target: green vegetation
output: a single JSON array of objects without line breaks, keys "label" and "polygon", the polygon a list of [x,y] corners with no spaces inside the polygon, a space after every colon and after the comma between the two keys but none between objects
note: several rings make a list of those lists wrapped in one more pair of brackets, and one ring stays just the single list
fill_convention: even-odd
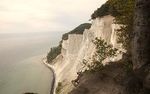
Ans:
[{"label": "green vegetation", "polygon": [[98,72],[105,68],[105,65],[104,67],[102,63],[106,58],[110,57],[108,58],[114,57],[116,56],[118,49],[112,47],[112,45],[108,44],[103,39],[99,38],[94,38],[96,39],[92,42],[94,43],[96,47],[96,51],[94,55],[91,60],[92,61],[88,61],[84,59],[83,60],[82,62],[83,64],[84,65],[82,70],[80,70],[82,71],[77,73],[78,75],[78,77],[74,80],[72,80],[72,84],[75,86],[78,86],[79,82],[79,80],[83,75],[83,73],[96,72]]},{"label": "green vegetation", "polygon": [[59,46],[51,48],[50,52],[47,54],[47,62],[49,63],[53,62],[51,61],[56,58],[61,52],[61,47],[62,49],[61,45],[61,43]]},{"label": "green vegetation", "polygon": [[106,43],[103,39],[99,38],[96,38],[93,42],[96,46],[96,50],[95,57],[97,57],[96,60],[97,58],[99,62],[101,62],[108,57],[112,57],[116,56],[116,51],[117,53],[118,49],[112,47],[112,45],[108,44],[107,45],[107,41]]},{"label": "green vegetation", "polygon": [[77,27],[73,30],[69,32],[64,34],[62,38],[63,40],[67,40],[68,39],[68,35],[71,34],[83,34],[83,33],[85,29],[89,29],[91,26],[91,24],[89,23],[85,23],[83,24],[82,24]]},{"label": "green vegetation", "polygon": [[105,59],[109,57],[113,57],[116,56],[116,51],[117,53],[118,49],[112,47],[112,45],[106,44],[108,43],[103,40],[104,39],[99,38],[97,38],[92,42],[94,43],[96,47],[96,51],[95,54],[92,59],[92,62],[89,62],[85,60],[83,60],[83,64],[88,67],[88,70],[91,71],[96,71],[101,70],[102,67],[103,69],[103,64],[102,63]]},{"label": "green vegetation", "polygon": [[[77,27],[73,30],[63,35],[62,40],[67,40],[68,39],[68,35],[71,34],[83,34],[83,33],[85,29],[89,29],[91,26],[91,24],[89,23],[83,23],[85,24],[81,24],[81,25]],[[47,54],[47,62],[50,63],[61,53],[61,47],[62,49],[61,45],[62,41],[60,41],[60,45],[56,47],[51,48],[50,52]]]},{"label": "green vegetation", "polygon": [[94,12],[91,16],[91,19],[96,19],[98,17],[102,17],[108,15],[110,15],[115,16],[119,14],[113,5],[112,7],[110,3],[109,2],[109,1],[108,1],[99,8],[95,11]]},{"label": "green vegetation", "polygon": [[[68,39],[68,35],[71,34],[83,34],[83,33],[85,29],[89,29],[91,26],[91,24],[89,23],[83,23],[85,24],[81,24],[81,25],[77,27],[73,30],[67,33],[66,33],[62,36],[62,40],[67,40]],[[50,52],[47,54],[47,62],[49,63],[53,62],[51,61],[54,60],[61,52],[61,47],[62,49],[61,45],[62,41],[60,41],[60,45],[56,47],[51,48]]]},{"label": "green vegetation", "polygon": [[[149,30],[148,26],[149,26],[146,18],[148,18],[149,12],[149,4],[148,0],[137,0],[136,3],[136,7],[135,4],[135,0],[107,0],[109,1],[91,15],[93,20],[97,17],[101,17],[109,14],[112,15],[112,13],[108,10],[111,8],[115,9],[115,12],[118,13],[115,17],[115,23],[120,25],[121,26],[117,33],[118,37],[118,42],[123,44],[123,47],[128,51],[123,56],[122,60],[115,62],[104,67],[100,62],[104,60],[106,55],[106,57],[108,57],[112,55],[112,56],[116,55],[113,53],[109,54],[109,49],[105,50],[110,47],[108,46],[100,45],[101,44],[106,44],[101,39],[98,43],[98,41],[95,42],[97,50],[97,54],[93,57],[97,59],[91,63],[96,66],[89,65],[89,61],[83,60],[83,63],[93,70],[97,67],[97,65],[101,67],[97,69],[99,69],[103,68],[103,70],[96,72],[99,74],[93,75],[95,73],[91,73],[91,78],[90,77],[89,75],[85,75],[80,79],[78,79],[82,82],[78,86],[76,90],[75,88],[75,93],[70,93],[73,94],[84,94],[80,91],[81,87],[86,87],[87,89],[88,83],[95,83],[93,85],[93,86],[90,84],[88,90],[89,88],[91,94],[98,94],[97,91],[101,90],[101,86],[104,87],[104,85],[109,84],[106,88],[112,85],[119,90],[120,90],[117,94],[123,93],[128,94],[150,94],[150,82],[148,78],[150,78],[149,65],[148,59],[149,59],[148,47],[150,47],[147,45],[149,41],[148,35],[145,34],[148,32],[143,32]],[[136,33],[134,37],[135,40],[132,40],[135,42],[132,49],[133,50],[135,51],[133,55],[134,56],[135,54],[135,58],[130,59],[132,56],[130,51],[131,49],[131,42],[133,35],[133,27],[136,27]],[[135,21],[135,25],[133,25],[134,9],[136,9],[135,16],[136,17]],[[94,86],[99,87],[99,90],[95,90],[91,90],[91,86],[94,89]],[[133,65],[134,63],[137,63],[134,65],[139,65],[134,67],[138,67],[133,70]],[[107,83],[111,81],[114,83],[110,84]],[[112,87],[111,90],[107,89],[106,91],[112,91]],[[141,43],[137,43],[143,41],[142,45],[141,47]],[[100,86],[98,86],[98,82],[100,82]],[[120,84],[121,88],[117,88]],[[99,76],[100,72],[102,76]],[[102,82],[103,83],[106,82],[103,86]],[[96,64],[93,64],[95,62],[96,60]],[[117,84],[116,86],[113,84]],[[132,65],[132,62],[133,59],[133,63]],[[114,52],[116,51],[115,49]],[[116,75],[111,75],[114,74]],[[116,83],[113,82],[115,81]]]},{"label": "green vegetation", "polygon": [[117,34],[118,36],[118,40],[117,38],[118,43],[122,43],[124,48],[128,50],[131,48],[129,44],[130,44],[132,37],[133,26],[134,10],[135,0],[109,0],[99,8],[91,15],[91,19],[96,19],[94,18],[101,17],[107,15],[111,15],[115,17],[115,23],[117,24],[121,24],[120,30],[119,28]]},{"label": "green vegetation", "polygon": [[116,24],[120,24],[120,29],[117,30],[117,32],[118,40],[117,38],[118,43],[122,43],[123,44],[123,48],[127,50],[127,53],[123,54],[126,55],[126,59],[123,60],[124,64],[124,67],[125,71],[129,73],[130,72],[133,70],[132,60],[131,57],[132,57],[131,54],[131,42],[133,34],[133,30],[134,14],[135,0],[110,0],[107,2],[109,2],[111,6],[112,6],[116,9],[119,14],[120,15],[116,15],[115,18],[115,22]]},{"label": "green vegetation", "polygon": [[122,63],[124,64],[124,69],[126,73],[131,73],[133,70],[133,66],[131,62],[126,62]]},{"label": "green vegetation", "polygon": [[57,87],[56,90],[56,94],[59,94],[61,89],[62,89],[62,84],[63,83],[59,82]]},{"label": "green vegetation", "polygon": [[118,24],[122,24],[121,28],[117,30],[119,31],[117,33],[118,37],[118,42],[123,44],[123,47],[128,50],[132,49],[131,48],[130,46],[132,37],[133,33],[132,35],[133,31],[134,13],[135,0],[109,0],[110,4],[116,8],[120,15],[115,16],[115,23]]},{"label": "green vegetation", "polygon": [[111,15],[115,17],[115,21],[114,19],[115,24],[119,24],[120,26],[120,27],[117,31],[117,35],[118,37],[117,42],[123,44],[123,48],[127,50],[126,56],[127,56],[126,60],[124,60],[125,69],[126,71],[130,71],[132,70],[131,53],[131,42],[133,34],[133,28],[134,12],[135,0],[108,0],[106,3],[99,8],[92,14],[91,18],[94,19],[97,17],[101,17],[107,15]]}]

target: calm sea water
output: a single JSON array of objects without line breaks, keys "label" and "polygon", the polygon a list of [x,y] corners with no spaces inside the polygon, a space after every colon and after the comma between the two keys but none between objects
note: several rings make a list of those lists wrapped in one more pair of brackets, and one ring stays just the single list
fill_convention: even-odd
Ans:
[{"label": "calm sea water", "polygon": [[34,92],[40,94],[49,94],[50,90],[50,84],[52,81],[52,74],[50,70],[44,65],[42,63],[41,59],[46,55],[50,48],[51,47],[57,45],[61,37],[61,33],[59,32],[52,33],[46,32],[42,33],[18,33],[0,34],[0,94],[22,94],[25,92]]}]

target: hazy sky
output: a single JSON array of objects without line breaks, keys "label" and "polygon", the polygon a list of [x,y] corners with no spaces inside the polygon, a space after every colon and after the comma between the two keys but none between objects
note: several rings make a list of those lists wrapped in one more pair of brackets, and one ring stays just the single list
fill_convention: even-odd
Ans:
[{"label": "hazy sky", "polygon": [[25,32],[48,31],[65,31],[73,29],[73,28],[82,23],[87,22],[90,18],[90,16],[96,8],[97,9],[102,4],[107,0],[0,0],[0,32]]}]

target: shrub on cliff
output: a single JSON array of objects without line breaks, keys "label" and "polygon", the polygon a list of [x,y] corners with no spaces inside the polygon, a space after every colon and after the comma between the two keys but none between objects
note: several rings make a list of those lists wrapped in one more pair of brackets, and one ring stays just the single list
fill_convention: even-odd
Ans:
[{"label": "shrub on cliff", "polygon": [[82,64],[83,62],[83,68],[82,66],[83,70],[82,68],[81,71],[77,73],[78,75],[76,79],[74,80],[72,80],[72,84],[75,86],[79,86],[78,85],[80,81],[79,80],[83,75],[84,73],[95,72],[102,71],[100,70],[104,69],[105,65],[104,67],[103,64],[102,64],[104,60],[108,58],[115,57],[117,54],[118,49],[114,48],[113,47],[113,46],[109,44],[104,40],[100,38],[95,38],[95,40],[93,40],[93,44],[94,43],[96,47],[96,51],[94,55],[93,56],[90,61],[83,59]]},{"label": "shrub on cliff", "polygon": [[96,47],[96,51],[94,56],[93,57],[91,62],[86,61],[88,60],[83,60],[83,64],[84,64],[86,68],[87,66],[87,70],[92,71],[96,71],[101,70],[102,67],[103,69],[103,64],[102,63],[106,58],[110,58],[116,56],[116,54],[118,50],[118,49],[112,47],[112,45],[108,44],[104,40],[100,38],[96,38],[93,42],[94,43]]},{"label": "shrub on cliff", "polygon": [[67,40],[68,39],[68,35],[71,34],[83,34],[83,33],[85,29],[89,29],[91,26],[91,24],[89,23],[85,23],[83,24],[82,24],[77,27],[73,30],[69,32],[64,34],[62,37],[63,40]]},{"label": "shrub on cliff", "polygon": [[51,48],[50,52],[47,54],[47,62],[49,63],[53,62],[51,61],[56,58],[61,52],[61,45],[59,45],[59,46]]},{"label": "shrub on cliff", "polygon": [[56,89],[56,94],[59,94],[62,88],[62,82],[58,82],[58,85]]}]

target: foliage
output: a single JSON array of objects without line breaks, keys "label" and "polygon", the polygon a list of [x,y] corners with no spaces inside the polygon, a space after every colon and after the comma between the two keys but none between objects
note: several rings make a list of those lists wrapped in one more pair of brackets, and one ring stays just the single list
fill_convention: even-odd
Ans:
[{"label": "foliage", "polygon": [[[83,24],[82,24],[73,30],[63,35],[62,39],[65,40],[69,39],[68,38],[68,35],[71,34],[83,34],[83,32],[85,29],[89,29],[91,26],[91,24],[89,23],[85,23]],[[50,52],[47,54],[47,60],[49,63],[53,61],[51,60],[54,60],[61,52],[61,47],[62,49],[61,45],[62,41],[60,41],[60,45],[56,47],[51,48]]]},{"label": "foliage", "polygon": [[95,41],[92,42],[96,45],[96,51],[95,55],[98,59],[99,62],[101,62],[108,57],[112,57],[116,56],[116,53],[118,49],[112,47],[112,45],[108,44],[107,45],[107,41],[106,43],[103,39],[99,38],[101,39],[96,38]]},{"label": "foliage", "polygon": [[89,23],[85,23],[83,24],[82,24],[77,27],[73,30],[69,32],[64,34],[62,38],[63,40],[67,40],[68,39],[68,35],[71,34],[83,34],[83,33],[85,29],[89,29],[91,26],[91,24]]},{"label": "foliage", "polygon": [[61,48],[62,48],[60,44],[59,46],[51,48],[50,52],[47,54],[47,59],[48,63],[52,62],[52,60],[56,58],[61,52]]},{"label": "foliage", "polygon": [[95,11],[91,16],[92,19],[94,19],[98,17],[101,17],[107,15],[111,15],[115,17],[115,23],[117,24],[121,24],[120,30],[119,28],[117,34],[118,36],[118,40],[117,38],[118,43],[122,43],[124,48],[128,50],[130,49],[130,45],[129,45],[131,41],[132,37],[133,26],[134,10],[135,0],[108,0],[108,1]]},{"label": "foliage", "polygon": [[[125,71],[129,72],[130,71],[132,70],[132,63],[130,59],[131,57],[131,50],[130,52],[131,47],[131,43],[133,30],[134,10],[135,0],[109,0],[97,10],[96,11],[95,13],[98,13],[96,14],[92,14],[97,16],[94,17],[99,17],[104,16],[110,14],[110,15],[114,13],[116,14],[112,16],[115,16],[115,24],[119,24],[120,26],[119,30],[118,28],[117,31],[117,35],[118,37],[117,42],[122,44],[124,49],[126,49],[128,54],[129,54],[130,58],[129,56],[125,61],[124,66]],[[113,11],[112,12],[108,12],[108,11],[110,7]],[[102,58],[101,60],[103,60]]]},{"label": "foliage", "polygon": [[[62,39],[65,40],[69,39],[68,38],[68,35],[71,34],[83,34],[83,32],[85,29],[89,29],[91,26],[91,24],[89,23],[85,23],[83,24],[82,24],[73,30],[63,35]],[[61,45],[62,41],[60,41],[60,45],[56,47],[51,48],[50,52],[47,54],[47,60],[49,63],[53,61],[51,60],[54,60],[61,52],[61,47],[62,49]]]},{"label": "foliage", "polygon": [[95,11],[94,12],[91,16],[91,19],[94,19],[98,17],[102,17],[107,15],[111,15],[114,16],[118,15],[118,13],[114,6],[111,6],[109,2],[108,1],[99,8]]},{"label": "foliage", "polygon": [[133,72],[133,66],[131,62],[124,62],[124,68],[125,72],[130,73],[132,70]]},{"label": "foliage", "polygon": [[85,60],[83,60],[83,64],[87,67],[88,67],[88,70],[93,71],[101,70],[103,68],[103,64],[102,63],[105,59],[109,57],[113,57],[116,56],[116,51],[117,53],[118,49],[112,47],[112,45],[106,44],[108,43],[103,40],[104,39],[98,38],[97,38],[92,42],[94,43],[96,47],[96,51],[95,54],[92,59],[92,62],[89,62]]},{"label": "foliage", "polygon": [[57,87],[56,90],[56,94],[59,94],[61,89],[62,89],[62,84],[63,83],[59,82]]},{"label": "foliage", "polygon": [[118,42],[123,44],[123,47],[128,50],[130,49],[130,44],[132,37],[133,26],[134,14],[134,10],[135,0],[109,0],[109,4],[110,2],[111,6],[114,6],[117,11],[120,15],[116,15],[115,18],[115,23],[118,24],[122,24],[120,28],[120,30],[119,28],[117,34],[118,36]]}]

